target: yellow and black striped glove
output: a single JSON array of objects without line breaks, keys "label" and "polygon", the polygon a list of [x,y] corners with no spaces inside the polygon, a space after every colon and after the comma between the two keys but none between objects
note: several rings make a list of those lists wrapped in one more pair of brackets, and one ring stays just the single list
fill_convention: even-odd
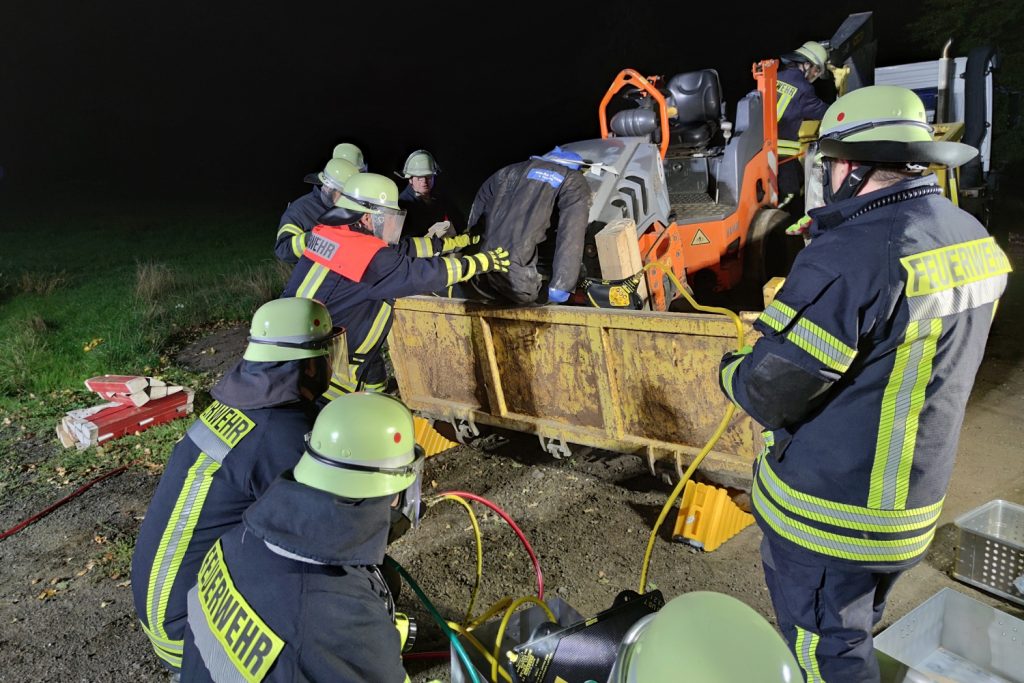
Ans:
[{"label": "yellow and black striped glove", "polygon": [[461,234],[454,237],[448,237],[443,239],[443,244],[441,253],[448,253],[460,250],[468,246],[477,244],[480,240],[480,235]]},{"label": "yellow and black striped glove", "polygon": [[457,257],[444,257],[443,259],[448,269],[448,287],[457,282],[463,282],[479,274],[489,272],[508,272],[510,263],[509,254],[502,246],[490,250],[472,255]]}]

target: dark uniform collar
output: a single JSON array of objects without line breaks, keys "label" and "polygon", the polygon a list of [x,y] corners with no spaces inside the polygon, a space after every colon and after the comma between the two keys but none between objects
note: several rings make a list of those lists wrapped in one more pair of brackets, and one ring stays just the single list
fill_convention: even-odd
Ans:
[{"label": "dark uniform collar", "polygon": [[210,390],[211,395],[220,402],[240,410],[266,408],[299,403],[310,404],[300,393],[299,379],[302,372],[302,361],[255,362],[242,359]]},{"label": "dark uniform collar", "polygon": [[327,565],[367,566],[382,564],[386,548],[390,518],[390,496],[353,501],[296,482],[290,470],[279,476],[263,495],[244,513],[243,520],[249,531],[262,540],[293,555]]},{"label": "dark uniform collar", "polygon": [[847,200],[810,210],[808,214],[812,219],[810,234],[812,238],[817,237],[827,231],[839,226],[868,205],[880,199],[916,188],[937,185],[933,174],[919,178],[911,178],[869,193],[853,197]]}]

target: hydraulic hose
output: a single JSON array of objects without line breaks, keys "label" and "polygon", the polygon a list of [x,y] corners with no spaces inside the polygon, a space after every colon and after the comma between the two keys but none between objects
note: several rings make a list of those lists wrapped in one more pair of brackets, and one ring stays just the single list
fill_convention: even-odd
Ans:
[{"label": "hydraulic hose", "polygon": [[[497,662],[494,657],[472,633],[465,627],[455,622],[449,622],[449,626],[460,635],[464,637],[485,659],[489,663],[496,667]],[[503,679],[509,683],[513,683],[510,675],[503,669],[498,669],[498,673],[501,675]]]},{"label": "hydraulic hose", "polygon": [[529,556],[534,567],[537,584],[537,597],[542,601],[544,596],[543,574],[537,556],[522,530],[502,508],[484,497],[472,493],[461,491],[448,491],[439,495],[452,495],[479,502],[488,507],[502,518],[512,529],[523,545]]},{"label": "hydraulic hose", "polygon": [[506,610],[501,622],[495,638],[495,642],[493,652],[493,657],[490,661],[491,665],[491,677],[492,683],[497,683],[498,661],[501,650],[501,644],[508,624],[514,611],[520,606],[528,602],[532,602],[543,608],[550,621],[557,623],[557,619],[543,600],[531,595],[522,597],[514,601]]},{"label": "hydraulic hose", "polygon": [[446,494],[439,497],[438,502],[447,499],[457,503],[464,507],[470,518],[475,537],[476,551],[476,574],[474,587],[472,591],[470,601],[466,611],[463,622],[467,627],[471,624],[472,614],[482,580],[483,564],[482,537],[478,521],[476,516],[470,504],[463,498],[454,494]]},{"label": "hydraulic hose", "polygon": [[[735,412],[735,405],[730,401],[723,417],[715,431],[690,465],[675,487],[664,505],[650,534],[642,565],[638,592],[644,595],[646,588],[649,566],[658,532],[688,480],[704,458],[711,450],[728,426]],[[726,308],[699,305],[668,266],[658,262],[652,262],[643,267],[643,271],[658,268],[665,273],[676,288],[686,299],[693,308],[699,311],[724,315],[730,318],[736,326],[737,336],[737,351],[744,346],[745,338],[742,322],[736,313]]]},{"label": "hydraulic hose", "polygon": [[419,586],[399,563],[389,556],[385,556],[385,560],[393,566],[414,592],[448,639],[467,672],[470,679],[474,683],[482,683],[476,669],[458,638]]},{"label": "hydraulic hose", "polygon": [[77,489],[73,492],[37,513],[25,519],[9,529],[0,533],[0,541],[17,533],[28,526],[48,515],[63,505],[82,494],[93,486],[107,479],[125,472],[130,467],[135,462],[118,467],[106,473],[91,480]]}]

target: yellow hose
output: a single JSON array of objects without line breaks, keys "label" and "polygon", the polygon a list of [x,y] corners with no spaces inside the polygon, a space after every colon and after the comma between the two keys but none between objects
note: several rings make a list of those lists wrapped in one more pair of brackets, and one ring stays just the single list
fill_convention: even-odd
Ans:
[{"label": "yellow hose", "polygon": [[476,601],[482,580],[483,559],[482,542],[482,536],[478,522],[474,512],[470,505],[464,498],[454,495],[449,494],[441,496],[438,500],[449,499],[459,504],[465,508],[470,518],[475,537],[477,561],[476,570],[476,577],[474,586],[469,604],[467,608],[463,623],[468,627],[471,623],[472,611]]},{"label": "yellow hose", "polygon": [[513,613],[520,606],[528,602],[535,603],[543,609],[550,620],[557,623],[557,620],[547,605],[537,597],[532,595],[527,595],[516,600],[507,608],[501,622],[495,639],[495,643],[493,651],[493,657],[490,661],[491,665],[491,677],[492,683],[497,683],[498,661],[501,649],[501,645],[505,631]]},{"label": "yellow hose", "polygon": [[[461,635],[490,663],[494,663],[494,657],[472,633],[463,626],[455,622],[448,622],[449,627]],[[498,669],[498,673],[509,683],[513,683],[510,675],[503,669]]]},{"label": "yellow hose", "polygon": [[[714,433],[690,465],[667,499],[651,532],[643,560],[638,591],[641,595],[645,592],[650,561],[659,530],[690,477],[724,432],[735,413],[735,405],[730,401],[727,410]],[[697,303],[668,266],[658,262],[652,262],[643,267],[643,272],[655,268],[662,270],[693,308],[699,311],[724,315],[730,318],[736,326],[738,343],[737,350],[741,349],[746,342],[742,322],[736,313],[726,308],[701,305]]]},{"label": "yellow hose", "polygon": [[496,615],[503,612],[513,601],[512,596],[505,596],[500,599],[476,618],[466,625],[467,630],[472,630]]}]

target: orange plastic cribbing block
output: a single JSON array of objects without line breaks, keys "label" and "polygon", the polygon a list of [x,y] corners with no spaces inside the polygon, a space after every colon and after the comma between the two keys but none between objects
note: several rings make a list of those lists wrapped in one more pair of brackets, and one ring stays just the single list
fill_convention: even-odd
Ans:
[{"label": "orange plastic cribbing block", "polygon": [[746,527],[753,523],[754,519],[752,515],[741,510],[729,496],[726,489],[688,481],[685,486],[673,533],[673,540],[688,543],[707,552],[717,549],[720,545]]}]

